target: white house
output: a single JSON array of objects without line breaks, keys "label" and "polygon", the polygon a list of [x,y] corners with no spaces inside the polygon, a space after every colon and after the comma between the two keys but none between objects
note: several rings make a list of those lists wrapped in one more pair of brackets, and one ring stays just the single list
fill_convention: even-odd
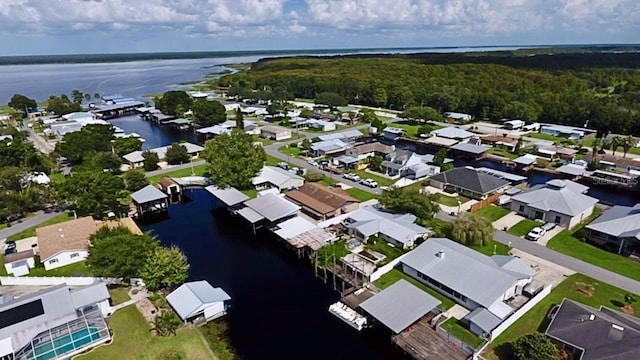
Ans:
[{"label": "white house", "polygon": [[96,122],[97,118],[96,117],[93,113],[87,112],[73,112],[61,116],[63,118],[68,121],[72,121],[85,124],[100,123],[102,122]]},{"label": "white house", "polygon": [[571,228],[578,224],[591,215],[598,200],[592,197],[585,195],[589,188],[585,186],[569,180],[554,179],[547,182],[547,183],[534,186],[521,193],[515,195],[511,197],[511,210],[529,218],[543,221],[556,223],[567,228]]},{"label": "white house", "polygon": [[[155,148],[142,151],[135,151],[125,155],[123,157],[129,164],[132,167],[139,167],[143,166],[144,160],[143,155],[144,151],[148,151],[156,153],[160,162],[165,161],[166,157],[166,152],[171,146],[171,145]],[[199,153],[205,149],[199,145],[186,142],[178,143],[185,147],[188,153],[193,160],[199,158]]]},{"label": "white house", "polygon": [[520,129],[524,127],[525,123],[523,120],[508,120],[503,123],[503,126],[507,129],[511,130],[515,130]]},{"label": "white house", "polygon": [[288,139],[292,137],[292,133],[290,129],[278,126],[268,125],[260,129],[261,131],[260,136],[277,141]]},{"label": "white house", "polygon": [[403,129],[394,127],[387,127],[383,129],[383,137],[388,140],[395,141],[399,139],[401,137],[405,135],[405,133]]},{"label": "white house", "polygon": [[443,138],[459,140],[466,139],[473,137],[475,134],[466,130],[451,126],[431,131],[430,135]]},{"label": "white house", "polygon": [[416,217],[411,214],[394,214],[385,212],[378,210],[373,207],[364,207],[351,213],[343,220],[342,225],[347,228],[349,235],[353,236],[365,243],[371,236],[376,236],[399,248],[405,249],[413,247],[416,240],[426,237],[430,232],[429,230],[416,224],[415,225]]},{"label": "white house", "polygon": [[445,113],[447,119],[453,119],[454,121],[463,122],[468,122],[472,120],[473,119],[472,115],[464,113],[450,112]]},{"label": "white house", "polygon": [[272,188],[276,188],[280,191],[287,190],[296,189],[300,187],[304,184],[304,178],[298,175],[278,167],[270,166],[264,166],[257,176],[252,179],[252,183],[258,191]]},{"label": "white house", "polygon": [[56,268],[85,260],[88,256],[89,237],[97,231],[96,224],[92,217],[88,216],[73,220],[36,229],[36,233],[38,240],[38,248],[41,261],[47,271]]},{"label": "white house", "polygon": [[167,301],[172,307],[184,322],[203,319],[207,322],[225,315],[227,308],[225,302],[232,299],[222,288],[215,288],[205,280],[184,283],[166,297]]},{"label": "white house", "polygon": [[5,255],[5,260],[5,264],[4,264],[6,272],[15,276],[20,276],[28,274],[30,270],[35,267],[34,253],[32,248],[27,250]]}]

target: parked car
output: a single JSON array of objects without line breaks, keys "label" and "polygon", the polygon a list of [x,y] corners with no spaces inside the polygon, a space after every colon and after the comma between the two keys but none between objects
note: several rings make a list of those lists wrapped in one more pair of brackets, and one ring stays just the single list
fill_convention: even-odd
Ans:
[{"label": "parked car", "polygon": [[553,230],[556,226],[557,224],[552,222],[548,222],[541,226],[542,229],[544,229],[546,233],[547,232]]},{"label": "parked car", "polygon": [[355,182],[358,182],[362,179],[356,174],[351,173],[347,173],[343,175],[344,178]]},{"label": "parked car", "polygon": [[289,168],[289,164],[285,162],[280,162],[279,164],[278,162],[278,167],[283,168],[281,169],[288,170]]},{"label": "parked car", "polygon": [[5,245],[5,255],[11,254],[17,252],[16,248],[16,244],[15,241],[7,241]]},{"label": "parked car", "polygon": [[364,185],[372,188],[376,188],[378,186],[377,182],[371,179],[364,179],[360,182]]},{"label": "parked car", "polygon": [[542,227],[535,227],[527,234],[525,238],[529,240],[536,241],[540,239],[546,232]]}]

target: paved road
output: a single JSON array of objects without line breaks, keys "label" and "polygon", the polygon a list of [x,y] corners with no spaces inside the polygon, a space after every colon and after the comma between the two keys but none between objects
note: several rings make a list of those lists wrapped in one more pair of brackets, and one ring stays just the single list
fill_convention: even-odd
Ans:
[{"label": "paved road", "polygon": [[49,154],[55,150],[55,146],[47,142],[46,139],[35,133],[33,129],[27,126],[23,126],[21,129],[22,131],[26,131],[28,140],[32,142],[36,148],[41,152],[45,154]]},{"label": "paved road", "polygon": [[13,222],[11,227],[3,228],[5,229],[0,230],[0,239],[5,239],[10,236],[20,232],[29,228],[40,224],[47,221],[52,218],[60,214],[55,212],[49,213],[45,213],[41,211],[35,215],[29,218],[23,220],[21,223]]},{"label": "paved road", "polygon": [[145,173],[147,177],[149,177],[164,174],[183,169],[191,168],[192,166],[194,167],[205,164],[205,160],[198,160],[191,163],[189,163],[180,165],[176,165],[169,168],[156,170],[148,172]]}]

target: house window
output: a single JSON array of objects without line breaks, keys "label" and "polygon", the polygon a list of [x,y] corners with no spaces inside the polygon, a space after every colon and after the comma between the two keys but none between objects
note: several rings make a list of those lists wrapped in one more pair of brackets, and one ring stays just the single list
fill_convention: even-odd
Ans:
[{"label": "house window", "polygon": [[70,258],[78,257],[80,255],[77,253],[72,253],[70,256]]},{"label": "house window", "polygon": [[53,264],[58,262],[58,259],[51,259],[50,261],[49,259],[49,264]]},{"label": "house window", "polygon": [[524,205],[520,205],[519,208],[519,212],[524,212],[525,208],[525,207]]},{"label": "house window", "polygon": [[554,222],[556,223],[560,223],[561,221],[561,217],[559,216],[555,216],[555,218]]}]

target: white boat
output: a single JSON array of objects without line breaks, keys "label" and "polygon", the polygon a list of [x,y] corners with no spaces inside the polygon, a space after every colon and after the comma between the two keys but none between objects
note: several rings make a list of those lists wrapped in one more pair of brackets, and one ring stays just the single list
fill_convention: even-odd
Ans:
[{"label": "white boat", "polygon": [[329,312],[337,317],[354,328],[359,331],[366,327],[367,323],[366,317],[362,316],[342,302],[337,302],[329,306]]}]

